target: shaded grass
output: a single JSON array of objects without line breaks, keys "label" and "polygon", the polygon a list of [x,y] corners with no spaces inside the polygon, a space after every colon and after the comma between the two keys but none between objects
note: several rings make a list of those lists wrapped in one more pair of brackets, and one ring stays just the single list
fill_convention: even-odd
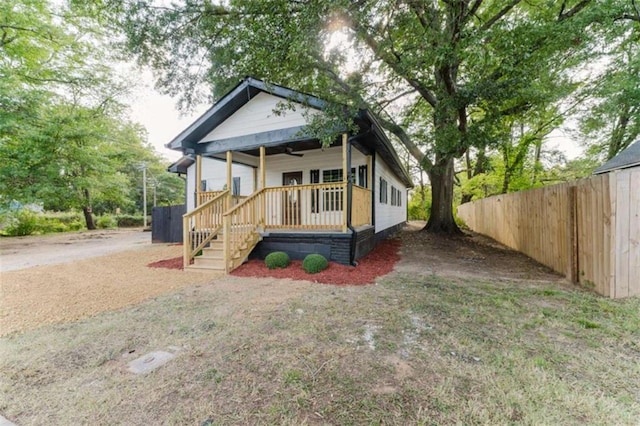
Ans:
[{"label": "shaded grass", "polygon": [[[287,298],[264,301],[243,295],[242,279],[228,278],[237,286],[238,297],[213,285],[191,288],[132,308],[67,325],[53,326],[0,340],[0,413],[22,425],[35,424],[305,424],[636,424],[640,414],[640,299],[614,301],[581,292],[572,292],[537,284],[459,280],[395,274],[375,286],[361,287],[312,286]],[[171,346],[182,347],[176,359],[147,376],[134,376],[126,371],[126,363],[142,354]],[[264,280],[250,291],[267,293],[290,282]]]}]

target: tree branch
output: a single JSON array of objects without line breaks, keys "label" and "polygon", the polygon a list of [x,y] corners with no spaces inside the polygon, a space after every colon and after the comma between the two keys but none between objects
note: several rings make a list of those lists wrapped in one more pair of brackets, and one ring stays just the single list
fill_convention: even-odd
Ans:
[{"label": "tree branch", "polygon": [[420,149],[413,141],[411,137],[407,134],[403,128],[397,124],[391,119],[384,119],[378,115],[377,117],[380,124],[387,130],[393,134],[399,139],[409,152],[420,164],[425,169],[429,169],[433,167],[433,163]]},{"label": "tree branch", "polygon": [[520,0],[512,0],[512,1],[486,22],[479,29],[480,32],[483,32],[489,29],[509,12],[518,4],[522,1]]},{"label": "tree branch", "polygon": [[565,6],[565,2],[563,2],[558,18],[558,21],[562,21],[568,19],[572,17],[586,7],[591,1],[592,0],[582,0],[582,1],[575,5],[575,6],[565,13],[564,12]]}]

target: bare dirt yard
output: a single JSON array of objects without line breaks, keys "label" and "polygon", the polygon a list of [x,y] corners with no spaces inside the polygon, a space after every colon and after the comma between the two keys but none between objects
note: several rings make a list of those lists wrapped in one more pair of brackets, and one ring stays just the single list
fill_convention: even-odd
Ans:
[{"label": "bare dirt yard", "polygon": [[[636,424],[640,414],[640,299],[608,300],[570,286],[558,276],[525,257],[478,236],[450,240],[418,233],[421,224],[411,224],[401,235],[401,259],[393,272],[365,286],[337,286],[285,279],[226,276],[217,279],[201,273],[148,268],[150,262],[179,256],[180,246],[151,247],[64,264],[37,267],[2,274],[2,324],[19,324],[0,338],[0,414],[21,426],[44,424],[488,424]],[[170,351],[176,358],[146,375],[135,375],[127,368],[130,361],[154,351]],[[75,315],[56,317],[55,305],[62,305]],[[33,302],[22,304],[22,294]]]}]

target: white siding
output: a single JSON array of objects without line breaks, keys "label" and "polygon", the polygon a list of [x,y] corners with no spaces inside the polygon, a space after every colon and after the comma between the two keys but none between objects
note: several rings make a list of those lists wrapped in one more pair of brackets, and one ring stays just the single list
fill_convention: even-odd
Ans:
[{"label": "white siding", "polygon": [[[377,156],[375,168],[375,192],[374,196],[375,204],[375,232],[377,233],[397,224],[406,221],[407,217],[407,192],[404,185],[395,175],[383,160]],[[387,203],[383,205],[380,201],[380,179],[381,177],[387,181]],[[391,204],[391,188],[392,186],[399,190],[402,198],[400,206],[395,206]]]},{"label": "white siding", "polygon": [[200,143],[258,133],[269,131],[290,128],[305,125],[309,122],[304,115],[321,113],[313,109],[307,109],[301,106],[292,111],[287,109],[277,116],[273,111],[279,109],[278,107],[287,101],[267,93],[261,92],[203,138]]},{"label": "white siding", "polygon": [[[266,159],[266,174],[267,186],[282,186],[282,173],[289,172],[303,171],[303,184],[310,184],[310,170],[317,169],[321,170],[336,169],[342,169],[342,147],[333,147],[323,150],[320,149],[301,152],[305,156],[299,157],[283,154],[268,156]],[[366,157],[356,149],[352,149],[352,168],[356,168],[360,165],[366,165]],[[322,175],[320,179],[322,182]]]},{"label": "white siding", "polygon": [[[226,162],[221,160],[210,158],[202,158],[202,171],[201,175],[202,179],[207,181],[207,191],[215,191],[222,190],[226,184]],[[240,177],[240,195],[246,196],[251,194],[254,190],[254,172],[252,167],[239,164],[232,164],[232,177]],[[195,176],[196,172],[196,168],[195,163],[188,168],[187,175],[187,211],[193,210],[195,204],[194,199],[194,195],[196,188]]]}]

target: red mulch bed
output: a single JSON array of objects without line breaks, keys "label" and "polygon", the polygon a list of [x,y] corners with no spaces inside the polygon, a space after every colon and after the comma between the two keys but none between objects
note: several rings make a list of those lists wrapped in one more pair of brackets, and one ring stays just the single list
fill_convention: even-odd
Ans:
[{"label": "red mulch bed", "polygon": [[[323,271],[315,274],[308,274],[302,267],[302,261],[294,259],[287,268],[270,270],[266,266],[263,260],[251,260],[245,263],[231,273],[231,275],[245,277],[258,277],[289,278],[295,280],[306,280],[324,284],[345,285],[361,285],[374,283],[376,278],[391,273],[395,264],[400,258],[398,252],[401,245],[400,241],[395,239],[382,241],[371,253],[359,260],[356,267],[344,265],[329,261],[329,267]],[[150,263],[148,267],[172,269],[183,269],[183,257],[178,257]]]},{"label": "red mulch bed", "polygon": [[147,264],[147,267],[157,268],[174,269],[183,270],[183,257],[182,256],[178,257],[154,262]]},{"label": "red mulch bed", "polygon": [[398,251],[401,245],[399,240],[386,240],[380,244],[368,255],[358,261],[358,266],[354,267],[330,262],[328,268],[316,274],[310,274],[302,269],[302,261],[293,260],[287,268],[271,270],[267,268],[262,260],[251,260],[230,273],[234,276],[288,278],[296,280],[308,280],[318,283],[340,285],[361,285],[374,283],[376,278],[387,274],[392,271],[395,264],[400,258]]}]

